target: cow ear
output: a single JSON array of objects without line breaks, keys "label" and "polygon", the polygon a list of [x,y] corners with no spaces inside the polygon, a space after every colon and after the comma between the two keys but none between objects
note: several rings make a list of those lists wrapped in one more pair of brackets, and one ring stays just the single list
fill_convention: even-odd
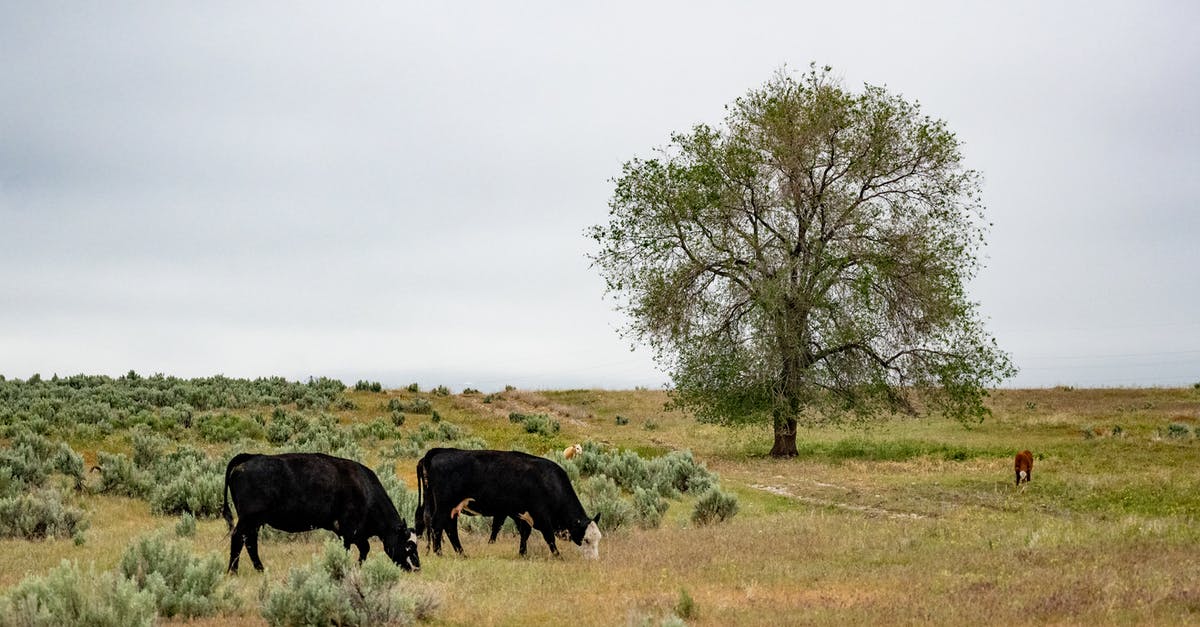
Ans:
[{"label": "cow ear", "polygon": [[594,518],[593,517],[592,522],[596,523],[598,525],[600,518],[601,513],[600,515],[599,511]]}]

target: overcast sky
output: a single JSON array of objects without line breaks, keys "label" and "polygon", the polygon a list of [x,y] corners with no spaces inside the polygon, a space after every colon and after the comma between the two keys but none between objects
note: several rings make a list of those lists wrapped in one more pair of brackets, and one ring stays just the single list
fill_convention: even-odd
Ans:
[{"label": "overcast sky", "polygon": [[990,230],[984,269],[972,287],[991,330],[1022,371],[1007,386],[1191,385],[1200,378],[1200,5],[1193,2],[1031,2],[861,3],[471,3],[329,3],[322,9],[288,3],[17,3],[0,0],[0,375],[157,372],[186,376],[327,376],[463,388],[659,387],[665,380],[644,349],[635,350],[615,332],[621,322],[588,260],[587,226],[605,221],[612,183],[623,162],[666,144],[671,132],[722,120],[724,104],[765,82],[780,66],[832,65],[848,87],[883,84],[947,123],[963,142],[967,165],[983,172]]}]

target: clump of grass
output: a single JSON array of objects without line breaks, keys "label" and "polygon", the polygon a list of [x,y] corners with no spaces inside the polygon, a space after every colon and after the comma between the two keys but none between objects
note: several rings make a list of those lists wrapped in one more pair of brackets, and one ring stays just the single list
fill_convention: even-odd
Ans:
[{"label": "clump of grass", "polygon": [[963,461],[980,457],[999,456],[1007,454],[1007,449],[999,450],[978,449],[910,439],[878,440],[856,437],[852,437],[830,442],[797,442],[798,457],[812,459],[827,459],[833,461],[858,460],[871,461],[905,461],[926,456],[939,458],[952,461]]},{"label": "clump of grass", "polygon": [[619,426],[629,425],[629,419],[621,415],[617,415],[615,419],[615,424]]},{"label": "clump of grass", "polygon": [[692,522],[698,525],[705,525],[718,522],[723,522],[735,516],[739,510],[737,497],[731,493],[727,493],[714,486],[701,496],[694,507],[691,518]]},{"label": "clump of grass", "polygon": [[0,624],[29,626],[132,627],[153,625],[156,618],[155,598],[151,592],[139,589],[133,581],[110,572],[96,573],[93,566],[82,572],[75,563],[64,560],[44,576],[28,576],[0,599]]},{"label": "clump of grass", "polygon": [[676,615],[680,618],[685,620],[689,620],[697,618],[698,612],[695,601],[685,588],[681,588],[679,597],[673,609]]}]

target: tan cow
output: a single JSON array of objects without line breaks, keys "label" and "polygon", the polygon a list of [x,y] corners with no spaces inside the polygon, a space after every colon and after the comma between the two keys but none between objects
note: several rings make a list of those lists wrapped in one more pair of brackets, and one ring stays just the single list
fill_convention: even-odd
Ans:
[{"label": "tan cow", "polygon": [[1015,456],[1015,473],[1016,485],[1020,486],[1021,482],[1029,482],[1031,479],[1031,474],[1033,462],[1033,458],[1032,453],[1028,450],[1023,450]]}]

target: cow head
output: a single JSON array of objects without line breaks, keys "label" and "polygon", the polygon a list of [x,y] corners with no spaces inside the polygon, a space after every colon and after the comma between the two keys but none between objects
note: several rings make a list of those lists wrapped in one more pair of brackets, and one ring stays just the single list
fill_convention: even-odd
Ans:
[{"label": "cow head", "polygon": [[593,519],[582,519],[571,526],[569,530],[571,541],[580,546],[581,551],[586,558],[597,559],[599,555],[599,543],[602,537],[598,527],[598,522],[601,514],[597,514]]},{"label": "cow head", "polygon": [[407,571],[420,571],[420,562],[418,551],[417,538],[415,530],[409,529],[405,520],[401,519],[399,526],[385,533],[382,538],[385,552],[392,561]]}]

